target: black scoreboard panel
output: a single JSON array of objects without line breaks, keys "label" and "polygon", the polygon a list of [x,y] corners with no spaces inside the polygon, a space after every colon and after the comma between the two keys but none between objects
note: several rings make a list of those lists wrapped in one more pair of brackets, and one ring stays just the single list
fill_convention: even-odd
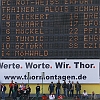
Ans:
[{"label": "black scoreboard panel", "polygon": [[75,59],[80,58],[78,59],[87,58],[92,59],[100,58],[100,0],[1,0],[1,12],[0,37],[0,46],[1,44],[0,53],[0,58],[3,59],[32,59],[30,58],[39,59],[51,59],[56,58],[56,59],[60,58],[69,59],[73,58]]}]

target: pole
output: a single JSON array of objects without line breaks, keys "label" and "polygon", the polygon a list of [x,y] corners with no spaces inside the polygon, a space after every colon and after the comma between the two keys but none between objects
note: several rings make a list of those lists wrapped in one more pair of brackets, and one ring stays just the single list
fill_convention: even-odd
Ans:
[{"label": "pole", "polygon": [[43,76],[42,78],[42,96],[43,94]]},{"label": "pole", "polygon": [[42,96],[43,94],[43,81],[45,77],[45,72],[43,72],[41,73],[42,79]]},{"label": "pole", "polygon": [[28,84],[29,86],[29,82],[30,72],[28,72]]}]

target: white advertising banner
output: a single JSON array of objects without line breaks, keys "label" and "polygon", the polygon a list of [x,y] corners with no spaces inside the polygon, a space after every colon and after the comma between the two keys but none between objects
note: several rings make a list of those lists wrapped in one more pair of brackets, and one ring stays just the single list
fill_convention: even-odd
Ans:
[{"label": "white advertising banner", "polygon": [[[0,63],[0,81],[3,83],[10,83],[11,81],[12,80],[19,83],[28,83],[26,82],[33,83],[42,83],[42,80],[45,83],[49,83],[53,81],[55,83],[57,83],[59,79],[62,84],[63,80],[69,81],[75,81],[73,82],[79,81],[81,83],[100,83],[100,78],[99,80],[100,74],[100,68],[99,70],[100,65],[100,61],[98,60],[70,60],[64,59],[66,60],[1,60]],[[29,75],[29,80],[28,78]]]}]

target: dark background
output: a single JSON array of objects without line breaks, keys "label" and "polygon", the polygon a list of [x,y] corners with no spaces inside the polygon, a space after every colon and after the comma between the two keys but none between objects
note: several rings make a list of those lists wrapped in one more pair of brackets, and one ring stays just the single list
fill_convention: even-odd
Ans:
[{"label": "dark background", "polygon": [[[23,42],[26,43],[43,43],[43,48],[37,49],[36,48],[32,50],[24,48],[24,50],[17,49],[20,51],[40,51],[43,55],[43,51],[46,50],[48,51],[48,56],[42,56],[38,55],[30,56],[23,56],[15,55],[15,51],[16,51],[15,47],[16,43],[20,43],[18,42],[16,42],[16,20],[16,16],[15,18],[16,13],[10,13],[11,17],[12,16],[10,21],[11,25],[10,29],[11,29],[10,35],[9,35],[11,39],[9,43],[10,43],[10,49],[8,49],[7,50],[6,45],[4,49],[2,49],[2,45],[3,43],[6,44],[6,36],[9,36],[6,34],[6,30],[7,28],[5,24],[7,22],[5,19],[5,21],[1,19],[1,16],[0,17],[1,20],[0,21],[0,42],[1,47],[0,50],[0,58],[3,59],[41,59],[79,59],[95,59],[100,58],[100,54],[99,41],[89,41],[86,43],[97,43],[98,47],[99,48],[84,48],[84,28],[100,28],[100,24],[97,26],[84,26],[84,13],[86,12],[75,12],[74,9],[75,6],[97,6],[95,5],[99,6],[100,4],[100,0],[93,0],[93,4],[74,4],[64,5],[64,0],[59,0],[60,3],[59,6],[68,6],[69,11],[67,12],[54,12],[52,13],[48,12],[44,12],[44,6],[34,5],[30,5],[30,7],[33,6],[36,8],[40,9],[39,10],[34,12],[34,14],[38,13],[39,14],[49,14],[49,16],[50,16],[48,20],[45,19],[41,21],[44,21],[43,27],[44,33],[43,35],[40,34],[38,35],[35,34],[34,36],[43,36],[43,42],[37,41],[39,42]],[[75,26],[70,26],[70,14],[72,14],[74,16],[75,13],[78,13],[78,24]],[[78,34],[75,35],[73,30],[73,34],[69,34],[70,32],[70,28],[77,28],[78,30]],[[70,42],[69,40],[72,35],[72,37],[76,36],[78,37],[78,41],[74,41],[74,40]],[[78,47],[70,46],[70,43],[74,45],[76,42],[78,45]],[[4,14],[2,12],[2,6],[0,6],[0,15]],[[14,2],[16,0],[13,0],[13,2],[11,6],[16,6]],[[92,30],[91,35],[94,35],[94,33]],[[86,13],[95,13],[91,11]],[[75,19],[73,19],[72,21],[74,24]],[[2,55],[2,50],[4,53],[4,55]],[[25,34],[23,35],[19,35],[22,36],[26,36]],[[99,17],[97,20],[100,21]],[[53,5],[54,7],[57,5]],[[40,28],[42,27],[38,27],[38,29]],[[23,28],[26,29],[27,27]],[[7,54],[8,52],[9,54],[9,55]],[[100,32],[98,35],[99,36]],[[21,12],[20,14],[22,14]],[[89,18],[88,20],[90,20]],[[33,21],[35,21],[34,19]],[[28,34],[27,36],[29,36]]]}]

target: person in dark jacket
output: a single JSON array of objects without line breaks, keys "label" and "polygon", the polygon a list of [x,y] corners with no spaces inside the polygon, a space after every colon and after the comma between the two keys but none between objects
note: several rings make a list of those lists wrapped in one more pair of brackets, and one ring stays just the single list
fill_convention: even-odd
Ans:
[{"label": "person in dark jacket", "polygon": [[49,83],[48,91],[49,90],[51,95],[52,92],[54,92],[54,88],[55,86],[52,81],[50,85]]},{"label": "person in dark jacket", "polygon": [[17,100],[21,100],[21,90],[20,87],[17,91]]},{"label": "person in dark jacket", "polygon": [[71,93],[71,97],[74,97],[74,93],[73,95],[74,91],[74,82],[72,80],[72,84]]},{"label": "person in dark jacket", "polygon": [[57,96],[57,99],[60,94],[61,84],[59,80],[58,79],[58,83],[56,85],[56,98]]},{"label": "person in dark jacket", "polygon": [[63,90],[65,98],[66,96],[67,98],[67,85],[65,80],[64,83],[62,85]]},{"label": "person in dark jacket", "polygon": [[31,90],[30,86],[28,85],[27,89],[27,93],[28,99],[30,98],[30,94]]},{"label": "person in dark jacket", "polygon": [[39,84],[37,84],[36,89],[36,97],[38,100],[40,93],[40,88]]},{"label": "person in dark jacket", "polygon": [[1,87],[1,96],[2,100],[5,100],[5,94],[6,88],[5,84],[2,84]]},{"label": "person in dark jacket", "polygon": [[71,94],[72,84],[69,80],[69,83],[67,85],[67,91],[68,89],[67,93],[68,97],[71,97]]},{"label": "person in dark jacket", "polygon": [[77,82],[75,85],[76,95],[79,96],[77,95],[81,96],[80,95],[81,86],[78,81]]},{"label": "person in dark jacket", "polygon": [[16,81],[14,85],[15,95],[15,99],[17,96],[18,85]]}]

